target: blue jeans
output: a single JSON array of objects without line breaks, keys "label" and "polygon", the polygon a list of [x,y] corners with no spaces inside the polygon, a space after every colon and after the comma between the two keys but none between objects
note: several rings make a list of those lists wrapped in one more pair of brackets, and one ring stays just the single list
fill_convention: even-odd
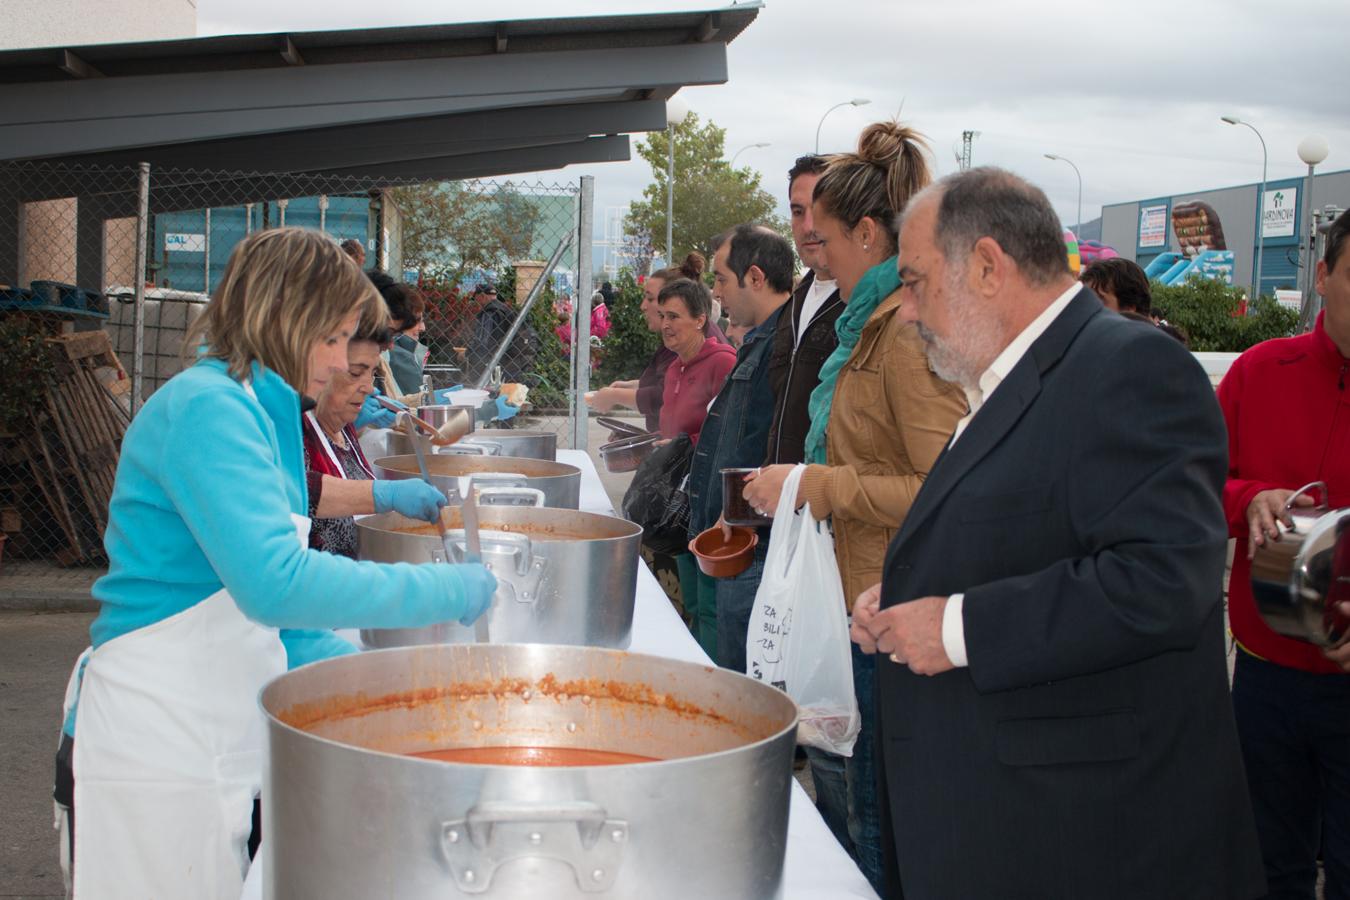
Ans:
[{"label": "blue jeans", "polygon": [[1232,699],[1269,889],[1268,900],[1313,900],[1317,873],[1316,861],[1320,843],[1326,877],[1326,900],[1344,900],[1350,896],[1350,676],[1309,673],[1267,662],[1238,650]]},{"label": "blue jeans", "polygon": [[762,541],[756,548],[751,565],[741,574],[731,578],[716,579],[716,653],[712,655],[717,665],[742,673],[746,672],[746,644],[749,621],[755,597],[763,572],[767,542]]},{"label": "blue jeans", "polygon": [[853,846],[853,857],[875,890],[884,895],[884,882],[880,806],[882,799],[879,791],[876,767],[876,714],[874,693],[876,656],[864,653],[851,641],[854,686],[861,716],[861,728],[853,749],[853,755],[846,761],[845,772],[848,790],[848,827]]}]

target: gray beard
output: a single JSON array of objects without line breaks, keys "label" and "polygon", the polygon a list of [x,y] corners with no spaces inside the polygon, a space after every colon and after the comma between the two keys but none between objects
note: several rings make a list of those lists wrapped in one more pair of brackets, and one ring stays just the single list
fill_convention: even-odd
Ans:
[{"label": "gray beard", "polygon": [[933,332],[920,323],[916,327],[925,344],[929,364],[934,373],[943,380],[957,384],[966,389],[976,389],[981,370],[973,371],[969,363],[961,357],[957,349],[941,339]]}]

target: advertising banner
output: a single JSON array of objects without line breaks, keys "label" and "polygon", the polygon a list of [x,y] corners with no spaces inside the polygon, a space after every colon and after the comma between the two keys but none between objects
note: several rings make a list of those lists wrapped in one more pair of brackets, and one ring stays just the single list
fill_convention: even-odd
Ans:
[{"label": "advertising banner", "polygon": [[1157,205],[1140,208],[1140,219],[1138,246],[1143,248],[1167,246],[1167,205]]}]

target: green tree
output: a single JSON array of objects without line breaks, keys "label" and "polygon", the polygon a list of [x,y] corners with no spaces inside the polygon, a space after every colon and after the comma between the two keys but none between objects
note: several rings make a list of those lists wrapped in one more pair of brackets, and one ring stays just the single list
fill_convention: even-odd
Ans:
[{"label": "green tree", "polygon": [[[676,188],[674,196],[673,260],[681,260],[692,250],[705,252],[709,240],[729,227],[746,222],[761,223],[787,236],[788,225],[774,213],[776,200],[760,186],[761,175],[746,167],[733,169],[725,159],[725,130],[710,121],[702,125],[697,115],[692,113],[674,129],[675,173]],[[651,132],[637,147],[638,154],[652,166],[653,180],[643,191],[642,199],[631,202],[624,226],[630,244],[664,251],[666,223],[668,131]],[[643,261],[637,260],[640,272]]]},{"label": "green tree", "polygon": [[405,266],[419,271],[419,280],[439,282],[454,287],[475,272],[494,269],[529,254],[540,217],[539,207],[529,196],[522,194],[509,182],[493,187],[474,182],[443,182],[395,188],[391,195],[402,214],[402,247]]}]

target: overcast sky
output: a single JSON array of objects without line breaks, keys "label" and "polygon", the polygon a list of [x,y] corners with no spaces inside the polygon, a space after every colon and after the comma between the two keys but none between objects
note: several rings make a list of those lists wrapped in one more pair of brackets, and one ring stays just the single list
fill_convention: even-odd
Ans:
[{"label": "overcast sky", "polygon": [[[1343,0],[1100,0],[1073,4],[1040,0],[768,0],[755,21],[729,47],[729,83],[680,92],[695,111],[727,129],[727,154],[761,140],[773,146],[744,152],[737,163],[756,167],[786,212],[785,171],[798,154],[811,151],[819,116],[834,103],[861,96],[873,102],[831,112],[821,133],[822,150],[848,150],[863,125],[897,114],[929,136],[938,173],[955,171],[962,130],[975,130],[974,162],[1008,167],[1044,187],[1069,226],[1076,220],[1077,180],[1069,165],[1043,158],[1046,152],[1070,158],[1083,174],[1083,220],[1095,219],[1104,204],[1260,181],[1262,147],[1250,129],[1220,123],[1220,115],[1235,115],[1257,126],[1268,147],[1270,180],[1304,174],[1295,147],[1309,133],[1326,135],[1332,150],[1320,170],[1350,169],[1350,77],[1345,74],[1345,41],[1350,32],[1350,2]],[[493,4],[414,0],[197,0],[200,35],[327,29],[558,16],[558,0],[495,0]],[[572,167],[543,177],[548,181],[595,175],[599,220],[609,207],[625,207],[650,179],[650,168],[635,155],[632,162]],[[566,15],[713,9],[719,3],[684,0],[569,0]]]}]

